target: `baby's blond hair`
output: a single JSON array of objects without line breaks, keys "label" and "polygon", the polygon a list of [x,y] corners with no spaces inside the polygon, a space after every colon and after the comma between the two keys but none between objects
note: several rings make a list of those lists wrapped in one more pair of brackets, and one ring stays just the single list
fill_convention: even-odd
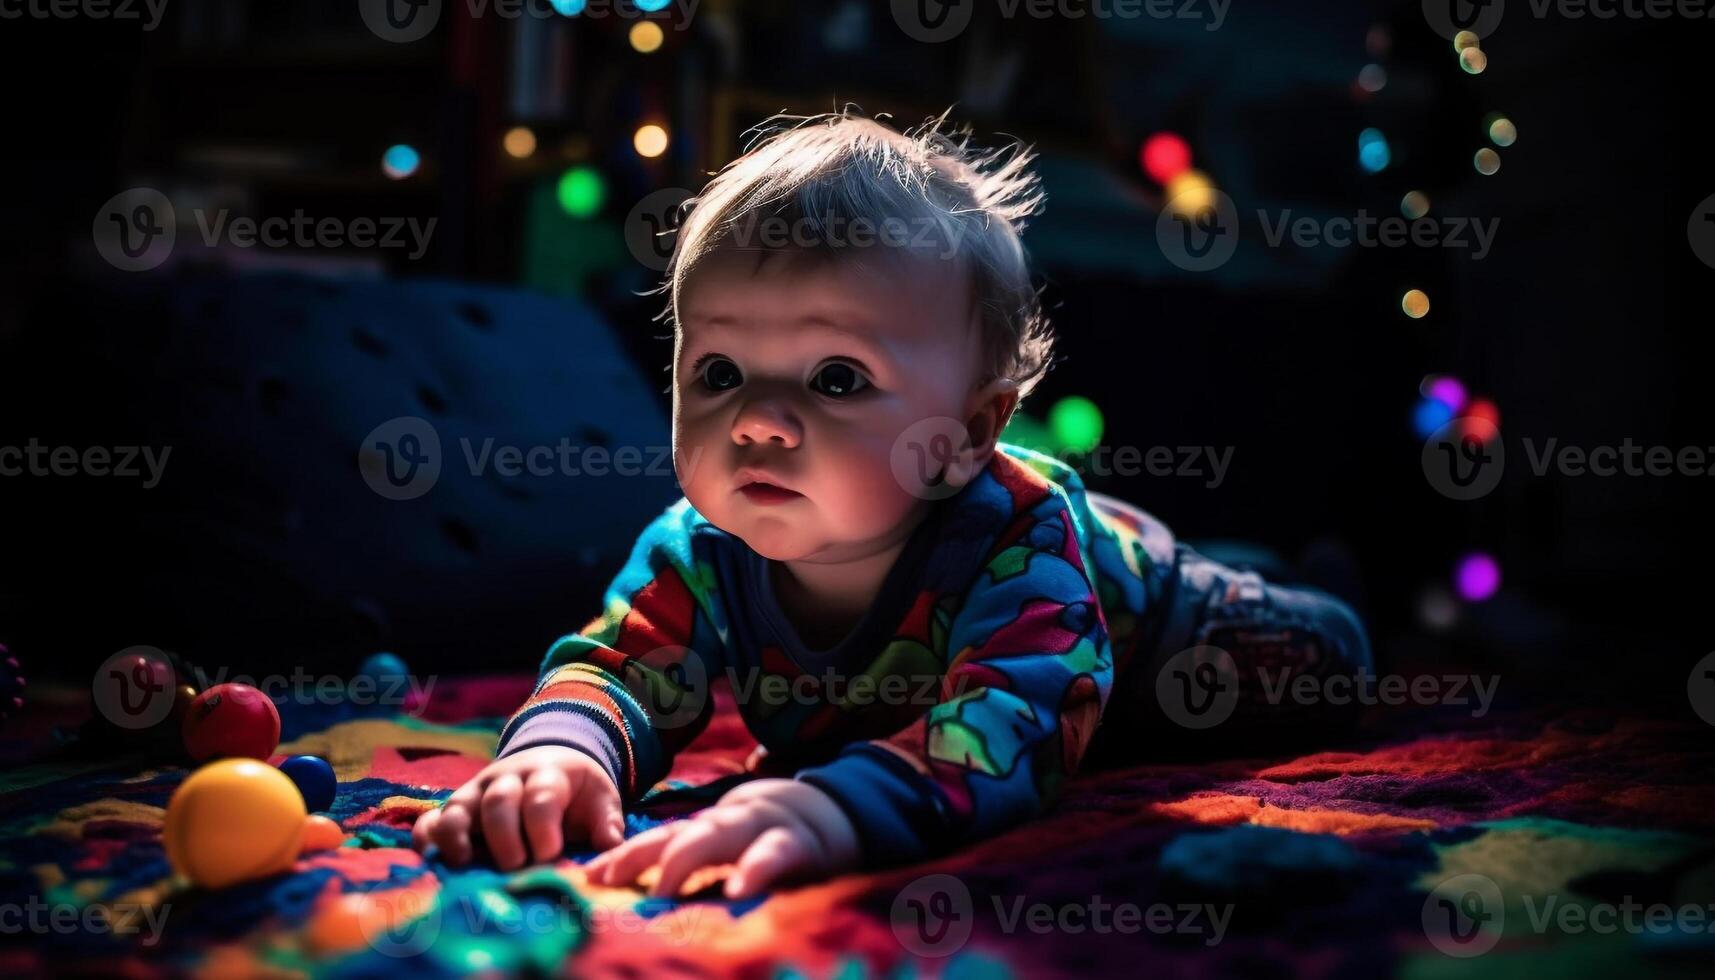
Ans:
[{"label": "baby's blond hair", "polygon": [[[790,249],[849,259],[863,250],[856,229],[863,228],[874,243],[895,246],[901,254],[919,255],[926,231],[931,244],[943,244],[968,277],[982,332],[985,381],[1004,378],[1017,383],[1022,398],[1042,378],[1052,360],[1053,336],[1031,280],[1021,235],[1028,218],[1039,211],[1044,199],[1036,175],[1027,168],[1034,154],[1018,144],[984,152],[970,148],[970,129],[943,133],[946,113],[902,133],[869,118],[843,111],[805,117],[775,116],[756,129],[756,141],[681,207],[682,220],[663,284],[670,296],[669,316],[677,310],[685,286],[701,261],[722,248]],[[760,224],[786,234],[756,234]]]}]

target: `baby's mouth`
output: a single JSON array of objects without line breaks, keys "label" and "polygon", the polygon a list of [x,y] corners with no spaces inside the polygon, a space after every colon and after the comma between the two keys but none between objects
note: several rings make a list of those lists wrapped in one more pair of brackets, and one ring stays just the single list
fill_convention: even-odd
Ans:
[{"label": "baby's mouth", "polygon": [[737,491],[753,504],[770,505],[782,504],[803,497],[800,493],[774,484],[760,481],[754,481],[743,484]]}]

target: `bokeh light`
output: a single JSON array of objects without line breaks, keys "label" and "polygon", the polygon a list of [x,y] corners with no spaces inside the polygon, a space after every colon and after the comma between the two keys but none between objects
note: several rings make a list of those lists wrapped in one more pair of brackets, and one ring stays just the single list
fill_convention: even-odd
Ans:
[{"label": "bokeh light", "polygon": [[1095,448],[1101,441],[1105,425],[1103,414],[1093,401],[1081,396],[1070,396],[1055,402],[1048,414],[1048,424],[1054,438],[1062,448],[1077,452],[1087,452]]},{"label": "bokeh light", "polygon": [[1469,436],[1486,443],[1498,435],[1500,416],[1497,406],[1490,399],[1479,398],[1471,401],[1464,411],[1460,435]]},{"label": "bokeh light", "polygon": [[1423,394],[1444,404],[1453,412],[1457,413],[1465,406],[1468,396],[1466,386],[1458,379],[1451,376],[1437,376],[1430,379],[1424,387]]},{"label": "bokeh light", "polygon": [[1430,202],[1428,196],[1421,191],[1413,190],[1408,192],[1402,197],[1400,206],[1402,214],[1406,217],[1414,220],[1426,216],[1430,208]]},{"label": "bokeh light", "polygon": [[1488,67],[1488,58],[1485,52],[1479,47],[1467,47],[1459,53],[1459,62],[1461,67],[1466,73],[1474,75],[1482,73]]},{"label": "bokeh light", "polygon": [[668,133],[662,126],[650,123],[639,127],[634,134],[633,146],[639,154],[647,158],[657,157],[664,153],[669,144]]},{"label": "bokeh light", "polygon": [[1429,312],[1430,304],[1427,294],[1420,289],[1413,288],[1404,293],[1401,300],[1401,309],[1408,316],[1414,319],[1420,319]]},{"label": "bokeh light", "polygon": [[1385,136],[1380,130],[1372,127],[1364,129],[1358,136],[1358,155],[1360,164],[1367,173],[1376,173],[1386,168],[1391,160],[1391,152]]},{"label": "bokeh light", "polygon": [[1358,76],[1358,86],[1366,92],[1373,93],[1381,91],[1387,83],[1387,74],[1384,68],[1378,64],[1371,63],[1364,66]]},{"label": "bokeh light", "polygon": [[1388,28],[1383,25],[1378,24],[1370,27],[1366,33],[1365,42],[1365,49],[1373,57],[1384,57],[1391,48],[1392,38]]},{"label": "bokeh light", "polygon": [[1500,169],[1501,161],[1498,153],[1491,148],[1485,147],[1478,150],[1473,156],[1473,165],[1477,172],[1483,175],[1493,175]]},{"label": "bokeh light", "polygon": [[1420,438],[1427,439],[1449,422],[1455,417],[1454,412],[1447,404],[1437,399],[1425,397],[1419,400],[1414,408],[1412,420],[1414,429]]},{"label": "bokeh light", "polygon": [[1433,632],[1443,632],[1457,625],[1460,614],[1459,604],[1445,588],[1433,587],[1424,590],[1419,597],[1418,606],[1419,620],[1425,628]]},{"label": "bokeh light", "polygon": [[645,13],[655,13],[666,9],[673,0],[632,0],[633,5],[639,10]]},{"label": "bokeh light", "polygon": [[664,41],[664,33],[658,25],[651,21],[640,21],[632,26],[628,34],[629,43],[634,50],[640,53],[647,54],[657,51],[662,45]]},{"label": "bokeh light", "polygon": [[572,217],[581,219],[591,217],[598,213],[605,198],[605,185],[599,173],[589,166],[579,165],[568,169],[559,179],[556,190],[557,200],[564,211]]},{"label": "bokeh light", "polygon": [[421,160],[418,151],[412,146],[405,144],[396,144],[388,148],[383,154],[382,167],[385,174],[392,179],[401,180],[409,177],[419,170]]},{"label": "bokeh light", "polygon": [[1215,188],[1208,176],[1195,169],[1186,169],[1172,178],[1167,184],[1166,191],[1169,209],[1175,214],[1195,215],[1215,206]]},{"label": "bokeh light", "polygon": [[1513,145],[1517,138],[1517,130],[1515,125],[1507,116],[1496,114],[1489,117],[1487,124],[1487,132],[1490,140],[1500,147],[1507,147]]},{"label": "bokeh light", "polygon": [[1455,35],[1452,42],[1454,50],[1461,53],[1466,50],[1480,45],[1480,38],[1475,32],[1468,30],[1460,30]]},{"label": "bokeh light", "polygon": [[1501,570],[1497,561],[1488,554],[1477,552],[1463,557],[1456,566],[1454,580],[1456,590],[1461,597],[1470,602],[1479,602],[1489,599],[1498,591],[1501,583]]},{"label": "bokeh light", "polygon": [[503,138],[503,147],[510,156],[521,159],[531,156],[537,148],[537,139],[533,131],[528,126],[517,126],[508,130]]},{"label": "bokeh light", "polygon": [[576,16],[584,11],[587,6],[587,0],[551,0],[553,8],[559,13],[566,16]]},{"label": "bokeh light", "polygon": [[1190,168],[1192,160],[1190,147],[1182,137],[1170,132],[1161,132],[1150,136],[1144,143],[1140,151],[1140,160],[1145,173],[1158,183],[1165,185],[1181,173]]}]

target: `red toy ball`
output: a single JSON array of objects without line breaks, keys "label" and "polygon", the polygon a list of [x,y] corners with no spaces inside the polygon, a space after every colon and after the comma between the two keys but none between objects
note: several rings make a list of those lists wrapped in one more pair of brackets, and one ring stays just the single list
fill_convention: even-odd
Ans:
[{"label": "red toy ball", "polygon": [[193,760],[200,762],[223,757],[244,757],[267,761],[278,745],[281,728],[280,716],[273,702],[260,691],[248,685],[236,683],[225,683],[213,687],[197,696],[184,716],[181,727],[181,734],[186,751]]}]

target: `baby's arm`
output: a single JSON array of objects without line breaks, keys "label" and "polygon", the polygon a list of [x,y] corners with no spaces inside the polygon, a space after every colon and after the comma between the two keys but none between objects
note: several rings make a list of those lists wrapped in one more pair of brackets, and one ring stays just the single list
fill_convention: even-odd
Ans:
[{"label": "baby's arm", "polygon": [[978,837],[990,836],[1041,811],[1082,758],[1113,683],[1113,665],[1107,630],[1064,499],[1054,495],[1020,517],[997,540],[1008,543],[992,552],[952,624],[948,647],[953,659],[942,682],[942,700],[921,719],[890,738],[850,746],[832,762],[797,774],[832,797],[855,825],[864,863],[871,866],[921,860]]},{"label": "baby's arm", "polygon": [[546,654],[535,690],[502,730],[496,760],[451,796],[441,810],[425,815],[426,827],[413,834],[419,848],[434,842],[454,864],[470,859],[470,836],[480,831],[500,868],[511,869],[527,861],[523,843],[527,839],[537,861],[556,857],[564,843],[558,824],[605,850],[622,839],[619,804],[636,800],[668,771],[674,754],[706,727],[713,708],[706,679],[720,668],[721,615],[707,576],[700,573],[693,552],[694,511],[681,502],[655,521],[640,538],[629,561],[606,591],[603,614],[578,633],[558,640]]}]

